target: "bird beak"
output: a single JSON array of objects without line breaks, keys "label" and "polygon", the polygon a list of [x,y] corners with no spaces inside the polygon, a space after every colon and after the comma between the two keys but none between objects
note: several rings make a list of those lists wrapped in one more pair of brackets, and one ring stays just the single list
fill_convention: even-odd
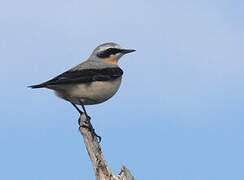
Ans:
[{"label": "bird beak", "polygon": [[131,53],[132,52],[137,51],[133,49],[122,49],[121,52],[123,54]]}]

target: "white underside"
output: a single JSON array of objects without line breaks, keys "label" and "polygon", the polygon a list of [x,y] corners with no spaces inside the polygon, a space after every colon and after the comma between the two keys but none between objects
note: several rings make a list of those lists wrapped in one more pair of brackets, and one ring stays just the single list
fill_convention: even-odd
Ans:
[{"label": "white underside", "polygon": [[111,81],[97,81],[90,83],[75,84],[59,85],[51,86],[47,88],[49,88],[55,90],[57,96],[69,101],[75,104],[81,104],[81,102],[85,105],[89,105],[101,103],[107,100],[113,96],[116,93],[120,86],[122,77],[121,79],[121,77]]}]

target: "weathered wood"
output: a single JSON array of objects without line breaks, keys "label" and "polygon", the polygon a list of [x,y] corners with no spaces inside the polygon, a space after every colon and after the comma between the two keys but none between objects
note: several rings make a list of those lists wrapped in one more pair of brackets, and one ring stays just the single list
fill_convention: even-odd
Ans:
[{"label": "weathered wood", "polygon": [[134,180],[134,178],[131,174],[129,170],[124,166],[121,169],[121,171],[118,176],[114,176],[108,166],[106,162],[102,153],[101,148],[96,137],[93,137],[93,134],[86,128],[80,127],[83,126],[88,126],[88,123],[85,115],[84,112],[80,118],[80,120],[81,124],[79,129],[83,137],[85,145],[89,155],[90,159],[92,163],[96,178],[96,180]]}]

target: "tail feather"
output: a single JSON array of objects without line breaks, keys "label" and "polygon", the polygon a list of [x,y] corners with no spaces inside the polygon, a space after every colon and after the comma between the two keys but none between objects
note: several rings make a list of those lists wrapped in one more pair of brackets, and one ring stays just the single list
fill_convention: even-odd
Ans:
[{"label": "tail feather", "polygon": [[44,84],[37,84],[39,85],[33,85],[27,87],[34,89],[37,88],[43,88],[47,86]]}]

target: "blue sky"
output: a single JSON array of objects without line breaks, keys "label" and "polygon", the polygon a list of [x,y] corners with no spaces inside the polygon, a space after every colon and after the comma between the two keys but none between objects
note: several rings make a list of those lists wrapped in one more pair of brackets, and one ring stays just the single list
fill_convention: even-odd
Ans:
[{"label": "blue sky", "polygon": [[120,60],[120,65],[124,70],[124,78],[119,92],[110,100],[102,104],[86,107],[98,134],[103,137],[101,144],[105,158],[113,172],[117,175],[122,165],[126,165],[136,179],[145,180],[153,179],[162,180],[166,179],[179,180],[242,180],[244,176],[244,93],[244,54],[244,1],[234,1],[189,1],[136,1],[80,1],[76,0],[64,1],[48,1],[12,0],[1,2],[0,11],[0,56],[1,108],[0,129],[0,179],[8,180],[17,179],[29,180],[70,179],[74,180],[85,179],[95,179],[92,167],[77,125],[78,114],[70,104],[54,96],[53,92],[45,89],[33,90],[26,88],[27,85],[38,83],[49,79],[85,60],[96,46],[102,43],[112,41],[118,43],[123,47],[137,49],[135,53],[127,55]]}]

